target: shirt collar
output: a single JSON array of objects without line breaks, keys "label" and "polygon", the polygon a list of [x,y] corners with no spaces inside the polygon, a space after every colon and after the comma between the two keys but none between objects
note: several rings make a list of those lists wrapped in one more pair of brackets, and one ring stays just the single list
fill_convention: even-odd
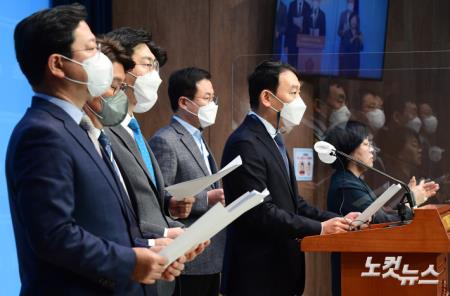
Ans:
[{"label": "shirt collar", "polygon": [[197,138],[201,138],[201,133],[199,129],[193,126],[178,116],[174,114],[173,119],[174,119],[178,121],[192,136]]},{"label": "shirt collar", "polygon": [[257,119],[261,121],[261,122],[264,126],[269,134],[272,138],[276,138],[275,137],[277,133],[276,129],[274,128],[272,124],[262,117],[258,115],[258,114],[253,111],[251,111],[247,114],[256,116]]},{"label": "shirt collar", "polygon": [[98,140],[100,136],[101,133],[104,132],[103,129],[99,129],[95,127],[94,128],[92,131],[92,134],[94,138]]},{"label": "shirt collar", "polygon": [[128,128],[128,126],[132,118],[128,113],[127,113],[124,119],[121,123],[121,124],[124,128]]},{"label": "shirt collar", "polygon": [[45,100],[57,106],[62,109],[79,125],[84,112],[72,103],[68,101],[52,96],[45,94],[36,92],[35,95],[36,96]]}]

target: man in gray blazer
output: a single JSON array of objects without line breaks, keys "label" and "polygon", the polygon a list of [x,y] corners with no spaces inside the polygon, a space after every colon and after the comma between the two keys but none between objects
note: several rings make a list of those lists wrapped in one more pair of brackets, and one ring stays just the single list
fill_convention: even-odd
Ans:
[{"label": "man in gray blazer", "polygon": [[[142,107],[145,103],[145,98],[137,98],[136,91],[145,88],[147,84],[139,85],[136,78],[158,71],[158,60],[149,47],[157,48],[157,52],[162,64],[166,61],[165,52],[158,48],[153,42],[150,35],[146,31],[127,28],[120,28],[107,34],[108,37],[119,42],[130,55],[135,64],[127,73],[125,81],[129,87],[126,92],[129,100],[127,115],[121,124],[105,130],[111,142],[116,161],[122,172],[127,191],[138,218],[139,227],[146,237],[151,237],[151,233],[156,235],[155,240],[149,240],[149,246],[167,243],[183,232],[184,225],[166,216],[164,212],[164,181],[157,162],[150,148],[140,132],[139,124],[132,114],[137,109],[148,111],[146,107]],[[157,280],[158,295],[172,295],[176,284]],[[159,83],[156,82],[154,92],[156,93]],[[159,75],[152,75],[160,80]],[[149,85],[153,82],[143,81]],[[135,123],[131,129],[131,122]],[[166,241],[160,238],[169,238]],[[192,203],[195,198],[191,197]]]},{"label": "man in gray blazer", "polygon": [[[203,129],[214,123],[218,108],[217,101],[211,81],[211,76],[207,71],[196,68],[186,68],[173,73],[169,80],[168,90],[171,105],[174,115],[170,124],[162,128],[150,139],[149,143],[159,163],[166,186],[209,175],[217,171],[217,166],[213,156],[201,134]],[[225,232],[221,232],[211,239],[211,246],[191,263],[186,264],[185,271],[180,277],[179,284],[182,292],[178,295],[211,295],[218,296],[225,240]],[[216,182],[197,195],[190,214],[186,219],[180,219],[187,227],[194,222],[210,208],[218,202],[224,203],[223,191]],[[166,197],[166,203],[172,202],[172,197]]]}]

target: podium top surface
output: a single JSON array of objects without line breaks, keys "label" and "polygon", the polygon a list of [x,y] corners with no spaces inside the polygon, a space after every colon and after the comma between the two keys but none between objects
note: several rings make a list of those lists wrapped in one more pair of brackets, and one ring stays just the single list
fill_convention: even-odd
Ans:
[{"label": "podium top surface", "polygon": [[302,251],[310,252],[387,252],[400,251],[404,253],[445,253],[450,251],[450,205],[428,205],[424,207],[416,209],[414,218],[409,224],[398,226],[392,226],[393,223],[374,224],[363,230],[353,231],[345,233],[314,236],[310,236],[301,240],[300,244]]}]

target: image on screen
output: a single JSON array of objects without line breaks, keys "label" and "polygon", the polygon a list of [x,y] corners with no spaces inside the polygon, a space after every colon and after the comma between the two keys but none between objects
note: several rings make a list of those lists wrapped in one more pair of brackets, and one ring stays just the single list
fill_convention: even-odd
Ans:
[{"label": "image on screen", "polygon": [[311,75],[337,76],[351,78],[382,79],[383,70],[385,43],[389,0],[278,0],[276,7],[273,50],[275,56],[297,68],[302,74]]}]

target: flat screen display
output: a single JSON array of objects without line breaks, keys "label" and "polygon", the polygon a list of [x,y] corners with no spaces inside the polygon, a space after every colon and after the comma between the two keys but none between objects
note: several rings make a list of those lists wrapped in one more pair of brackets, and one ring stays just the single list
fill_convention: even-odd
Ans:
[{"label": "flat screen display", "polygon": [[340,77],[357,78],[381,79],[383,71],[385,43],[387,26],[388,0],[278,0],[276,7],[276,13],[273,48],[275,56],[297,68],[302,74],[311,75],[342,76]]}]

